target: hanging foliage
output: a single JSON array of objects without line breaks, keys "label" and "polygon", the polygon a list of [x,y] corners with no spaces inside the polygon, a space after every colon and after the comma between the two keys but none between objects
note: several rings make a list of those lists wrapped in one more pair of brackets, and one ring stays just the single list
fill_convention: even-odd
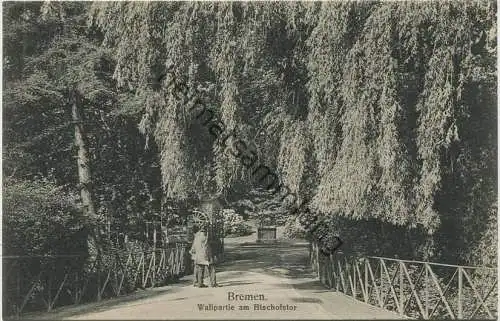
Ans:
[{"label": "hanging foliage", "polygon": [[[235,140],[222,147],[203,126],[198,126],[185,109],[190,96],[199,95],[224,126],[226,135],[236,129],[238,137],[254,150],[260,161],[281,174],[280,181],[301,198],[312,198],[311,208],[324,215],[373,222],[407,228],[409,235],[427,234],[428,245],[453,233],[464,233],[463,238],[477,243],[481,240],[459,222],[476,222],[479,229],[487,229],[472,218],[479,210],[481,219],[488,216],[494,203],[496,176],[495,124],[496,48],[496,6],[491,2],[423,2],[379,3],[375,2],[271,3],[94,3],[91,12],[91,22],[104,32],[104,43],[116,54],[115,78],[119,84],[137,96],[136,109],[143,113],[141,127],[160,147],[162,176],[165,192],[169,197],[188,198],[199,194],[231,190],[249,182],[248,170],[227,150]],[[171,81],[186,83],[185,95],[177,94]],[[170,67],[177,79],[168,76],[155,85],[155,81]]]}]

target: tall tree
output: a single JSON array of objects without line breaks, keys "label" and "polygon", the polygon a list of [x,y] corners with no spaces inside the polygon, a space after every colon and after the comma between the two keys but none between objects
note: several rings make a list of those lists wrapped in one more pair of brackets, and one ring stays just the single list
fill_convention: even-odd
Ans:
[{"label": "tall tree", "polygon": [[[9,125],[16,121],[24,126],[17,129],[12,126],[7,126],[13,133],[11,137],[19,139],[19,132],[28,130],[28,135],[20,136],[24,144],[16,146],[25,153],[37,156],[42,155],[42,165],[38,161],[34,166],[42,172],[22,173],[28,177],[35,175],[48,176],[52,175],[55,180],[63,184],[79,182],[84,219],[91,232],[90,240],[94,248],[100,246],[98,240],[100,233],[98,229],[100,219],[97,214],[92,189],[92,177],[90,171],[90,153],[87,141],[89,138],[84,128],[84,124],[90,121],[82,116],[82,109],[91,105],[94,113],[98,113],[97,104],[105,104],[113,99],[113,93],[109,86],[111,78],[106,75],[106,53],[91,42],[97,37],[86,26],[86,5],[81,3],[65,4],[44,3],[32,6],[7,5],[8,17],[24,20],[29,37],[22,39],[25,46],[30,48],[12,69],[7,67],[7,73],[14,69],[20,73],[9,77],[6,88],[6,111],[10,114],[6,118]],[[68,164],[71,149],[64,146],[70,144],[77,148],[76,166]],[[9,59],[15,55],[15,46],[8,46],[5,57]],[[36,140],[29,130],[35,132],[42,131],[42,139]],[[39,154],[28,149],[34,142],[40,150]],[[48,143],[52,137],[59,137],[60,143],[55,145]],[[38,28],[44,31],[38,39],[32,35]],[[72,139],[67,130],[71,124],[74,128],[74,135]],[[50,169],[63,166],[64,170],[56,174]],[[39,111],[43,117],[38,120],[32,109]],[[49,153],[50,159],[44,158],[42,150]],[[67,152],[61,155],[61,148]]]},{"label": "tall tree", "polygon": [[[465,243],[453,242],[465,252],[466,244],[483,242],[476,232],[463,227],[467,222],[477,224],[489,220],[494,204],[496,169],[491,152],[495,150],[495,125],[488,120],[496,119],[495,76],[495,3],[479,1],[472,3],[315,3],[97,3],[92,6],[91,20],[104,34],[104,45],[112,50],[117,59],[115,75],[119,85],[133,89],[145,105],[142,127],[153,136],[160,150],[163,185],[167,196],[181,199],[196,196],[194,191],[214,188],[228,190],[249,180],[248,170],[217,144],[215,139],[186,116],[186,99],[175,94],[168,77],[155,92],[149,81],[170,66],[187,85],[187,97],[192,96],[203,87],[205,103],[215,110],[229,131],[237,127],[239,137],[254,149],[260,160],[277,169],[282,182],[302,198],[312,198],[311,206],[316,214],[343,217],[335,222],[360,222],[357,234],[361,236],[370,225],[389,240],[403,233],[407,244],[421,244],[410,254],[460,261],[470,260],[469,254],[444,252],[449,236],[458,234]],[[484,137],[481,144],[473,144],[473,137]],[[479,230],[496,229],[490,224],[481,226]]]}]

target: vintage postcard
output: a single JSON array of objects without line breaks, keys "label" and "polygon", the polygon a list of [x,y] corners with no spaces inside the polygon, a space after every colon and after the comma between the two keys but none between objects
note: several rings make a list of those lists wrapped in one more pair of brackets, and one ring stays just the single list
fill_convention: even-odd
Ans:
[{"label": "vintage postcard", "polygon": [[497,3],[492,1],[354,1],[294,2],[46,1],[7,1],[2,3],[3,35],[2,315],[4,319],[187,320],[468,319],[494,319],[498,318],[497,139]]}]

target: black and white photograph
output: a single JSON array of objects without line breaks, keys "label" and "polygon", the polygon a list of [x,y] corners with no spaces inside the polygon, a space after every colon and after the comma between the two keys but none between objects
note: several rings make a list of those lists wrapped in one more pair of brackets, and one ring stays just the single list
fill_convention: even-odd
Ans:
[{"label": "black and white photograph", "polygon": [[488,0],[424,1],[3,1],[2,6],[2,201],[1,230],[2,319],[7,320],[318,320],[425,319],[496,320],[498,316],[498,157],[497,2]]}]

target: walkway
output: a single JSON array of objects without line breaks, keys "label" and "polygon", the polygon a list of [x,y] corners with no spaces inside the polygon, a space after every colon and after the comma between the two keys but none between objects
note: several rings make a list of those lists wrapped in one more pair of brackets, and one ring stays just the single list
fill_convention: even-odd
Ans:
[{"label": "walkway", "polygon": [[[277,246],[233,243],[227,245],[226,264],[220,267],[217,276],[221,288],[193,288],[192,283],[192,276],[182,278],[179,284],[139,292],[129,296],[77,307],[63,308],[53,313],[33,316],[34,318],[79,319],[196,319],[273,319],[391,319],[400,318],[397,314],[364,304],[344,295],[327,290],[319,284],[307,267],[307,247],[303,244],[282,244]],[[235,301],[228,298],[230,294],[254,295],[257,300]]]}]

